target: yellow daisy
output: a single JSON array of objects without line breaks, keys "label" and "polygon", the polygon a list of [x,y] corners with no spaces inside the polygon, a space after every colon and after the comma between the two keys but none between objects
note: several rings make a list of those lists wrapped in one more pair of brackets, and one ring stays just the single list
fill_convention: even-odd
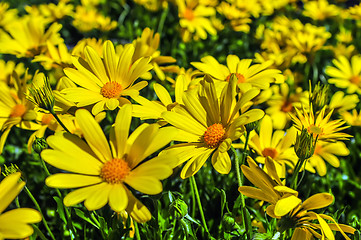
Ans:
[{"label": "yellow daisy", "polygon": [[54,22],[51,26],[46,29],[46,24],[43,18],[39,17],[34,17],[26,16],[11,23],[11,27],[9,27],[8,33],[1,34],[0,41],[1,49],[1,53],[12,54],[18,57],[26,57],[31,58],[42,53],[46,50],[46,42],[49,41],[53,44],[56,45],[63,42],[63,40],[60,35],[59,32],[63,25]]},{"label": "yellow daisy", "polygon": [[271,203],[266,209],[267,214],[274,218],[279,218],[287,214],[291,211],[301,203],[301,199],[298,198],[298,192],[284,185],[281,180],[277,172],[276,167],[273,160],[267,157],[265,161],[265,168],[267,169],[267,173],[258,166],[254,160],[250,157],[248,157],[247,160],[249,166],[243,165],[241,167],[243,172],[246,177],[255,187],[244,186],[240,186],[238,189],[241,193],[248,197]]},{"label": "yellow daisy", "polygon": [[272,64],[272,61],[268,61],[260,64],[255,64],[251,65],[253,59],[244,59],[240,60],[237,55],[227,55],[227,67],[221,64],[212,56],[207,56],[202,58],[200,62],[192,62],[191,64],[198,69],[204,73],[208,74],[212,77],[217,80],[224,81],[229,81],[231,75],[235,74],[237,78],[237,83],[241,89],[241,90],[246,91],[254,87],[261,89],[265,89],[269,87],[271,82],[275,82],[279,83],[283,82],[284,78],[280,70],[267,68]]},{"label": "yellow daisy", "polygon": [[72,16],[73,14],[73,10],[74,6],[71,4],[69,4],[69,0],[59,0],[57,4],[52,3],[44,4],[29,6],[25,6],[25,9],[30,15],[35,16],[42,16],[46,21],[48,23],[59,21],[67,16]]},{"label": "yellow daisy", "polygon": [[37,115],[36,111],[34,110],[34,106],[31,102],[27,100],[25,94],[28,93],[28,90],[26,82],[28,78],[26,72],[24,77],[21,80],[17,75],[15,71],[13,75],[14,80],[15,88],[11,88],[3,82],[0,82],[0,127],[2,133],[0,139],[0,154],[2,153],[4,145],[9,134],[11,129],[15,126],[23,129],[32,130],[37,130],[41,126],[32,121],[36,119]]},{"label": "yellow daisy", "polygon": [[361,55],[356,55],[351,58],[351,62],[344,56],[340,56],[332,61],[335,66],[327,66],[325,70],[326,74],[332,78],[327,79],[329,83],[334,85],[339,88],[346,88],[347,93],[350,94],[356,92],[361,95]]},{"label": "yellow daisy", "polygon": [[330,205],[334,201],[334,197],[328,193],[319,193],[313,195],[308,198],[301,204],[294,208],[289,214],[282,217],[278,224],[281,232],[291,228],[295,229],[292,235],[291,240],[311,239],[315,238],[320,239],[335,239],[334,235],[332,231],[339,231],[343,236],[347,240],[351,239],[344,233],[349,233],[353,234],[355,231],[355,229],[347,225],[342,224],[338,224],[333,218],[325,214],[318,214],[310,210],[318,209],[326,207]]},{"label": "yellow daisy", "polygon": [[67,77],[79,86],[75,88],[68,88],[61,91],[69,101],[75,102],[80,107],[93,105],[92,110],[93,116],[104,110],[112,110],[130,101],[122,96],[134,96],[138,95],[140,90],[146,86],[147,82],[143,81],[133,85],[134,81],[153,67],[149,64],[150,58],[141,58],[132,64],[131,60],[134,53],[134,48],[132,44],[125,45],[121,55],[117,55],[111,41],[106,41],[104,44],[102,57],[97,54],[94,49],[88,46],[85,49],[85,59],[77,57],[73,57],[73,64],[78,69],[67,68],[63,70]]},{"label": "yellow daisy", "polygon": [[197,40],[198,39],[207,39],[207,32],[212,35],[216,35],[217,31],[212,24],[209,17],[215,16],[216,12],[215,8],[206,6],[207,5],[200,4],[198,0],[194,1],[190,0],[176,0],[176,4],[178,8],[178,15],[180,19],[179,22],[182,29],[182,39],[186,42],[192,39],[192,37]]},{"label": "yellow daisy", "polygon": [[333,112],[333,109],[325,116],[326,107],[322,108],[322,110],[315,116],[313,112],[313,108],[311,104],[310,111],[306,111],[303,107],[302,112],[296,108],[296,114],[290,113],[291,118],[294,123],[294,126],[300,131],[303,129],[307,129],[308,133],[313,135],[314,138],[318,138],[319,141],[333,142],[339,140],[347,140],[352,136],[348,134],[340,132],[338,131],[344,130],[350,126],[342,126],[345,122],[341,119],[329,121]]},{"label": "yellow daisy", "polygon": [[159,194],[162,190],[162,185],[160,181],[171,175],[178,158],[173,155],[165,155],[156,157],[144,162],[146,158],[170,142],[176,133],[176,129],[169,127],[160,129],[158,125],[142,124],[128,137],[131,120],[132,104],[127,104],[120,108],[113,126],[111,130],[109,144],[100,126],[88,111],[80,108],[75,114],[76,120],[83,134],[85,141],[75,135],[61,132],[47,138],[47,142],[52,149],[46,149],[41,154],[42,158],[48,163],[67,172],[60,173],[49,176],[46,180],[47,185],[54,188],[79,188],[67,194],[63,201],[66,206],[72,206],[84,201],[85,207],[90,211],[102,208],[107,202],[114,211],[119,212],[126,210],[136,222],[144,222],[150,220],[151,216],[149,210],[138,200],[134,196],[127,186],[146,194]]},{"label": "yellow daisy", "polygon": [[356,109],[353,109],[351,113],[346,111],[341,113],[342,120],[343,119],[344,119],[348,125],[353,126],[361,126],[361,109],[359,113],[358,114]]},{"label": "yellow daisy", "polygon": [[290,86],[286,83],[279,85],[275,85],[271,87],[272,91],[272,95],[268,101],[266,102],[268,106],[266,113],[271,116],[273,123],[273,127],[276,129],[284,129],[290,121],[290,117],[288,113],[295,112],[294,108],[300,108],[304,105],[308,103],[308,91],[302,91],[302,88],[297,88],[294,92],[290,92]]},{"label": "yellow daisy", "polygon": [[254,130],[250,135],[249,146],[251,149],[255,150],[258,156],[256,159],[256,161],[264,164],[267,157],[271,158],[273,160],[277,170],[278,174],[281,178],[284,178],[286,174],[286,165],[292,168],[297,164],[298,158],[294,151],[293,145],[295,141],[296,137],[296,129],[290,128],[286,133],[282,130],[278,130],[273,133],[273,126],[272,121],[270,116],[265,115],[261,122],[260,127],[260,131],[258,135]]},{"label": "yellow daisy", "polygon": [[315,168],[317,172],[320,176],[324,176],[327,172],[327,168],[325,162],[326,161],[334,167],[338,168],[340,166],[340,162],[337,156],[345,156],[349,155],[350,151],[349,150],[344,143],[339,141],[331,143],[329,143],[320,141],[316,143],[316,145],[314,153],[311,158],[308,159],[308,163]]},{"label": "yellow daisy", "polygon": [[[206,75],[200,85],[198,89],[189,90],[183,93],[183,105],[179,104],[173,108],[173,111],[167,111],[162,114],[163,119],[180,130],[175,140],[185,143],[175,144],[162,152],[169,153],[174,153],[180,158],[179,165],[187,161],[181,172],[181,177],[186,178],[192,176],[198,172],[208,158],[212,155],[211,159],[213,167],[220,173],[224,174],[228,174],[231,168],[231,161],[227,151],[230,147],[232,142],[237,139],[244,133],[245,129],[244,125],[250,122],[256,121],[263,117],[264,113],[261,109],[254,109],[247,111],[244,108],[259,92],[259,90],[255,89],[249,91],[244,94],[236,101],[236,83],[237,79],[234,75],[222,90],[220,98],[217,98],[216,87],[210,76]],[[242,115],[238,115],[239,111],[241,111]]]},{"label": "yellow daisy", "polygon": [[317,1],[310,1],[304,4],[304,8],[303,15],[307,16],[313,19],[314,20],[325,20],[325,19],[338,16],[340,13],[340,8],[335,5],[331,4],[329,4],[327,0],[319,0]]},{"label": "yellow daisy", "polygon": [[4,213],[4,211],[9,205],[18,195],[25,185],[25,181],[19,181],[21,176],[21,172],[17,172],[9,175],[3,179],[0,183],[0,239],[23,239],[28,237],[33,234],[33,228],[29,225],[35,223],[40,222],[42,218],[40,213],[34,209],[26,208],[19,208],[8,211]]},{"label": "yellow daisy", "polygon": [[329,103],[328,106],[329,109],[334,109],[334,111],[339,113],[341,114],[346,111],[353,109],[355,109],[360,100],[357,94],[347,95],[342,91],[338,91],[333,94]]},{"label": "yellow daisy", "polygon": [[[145,28],[142,33],[141,37],[140,37],[133,41],[133,43],[135,50],[132,61],[133,63],[137,60],[142,57],[151,57],[150,63],[153,67],[153,69],[159,79],[163,81],[166,77],[164,72],[165,68],[160,65],[164,64],[175,63],[177,60],[170,56],[162,56],[159,50],[160,34],[158,33],[154,34],[154,31],[149,28]],[[146,76],[141,76],[147,79],[151,79],[152,75],[150,73]]]}]

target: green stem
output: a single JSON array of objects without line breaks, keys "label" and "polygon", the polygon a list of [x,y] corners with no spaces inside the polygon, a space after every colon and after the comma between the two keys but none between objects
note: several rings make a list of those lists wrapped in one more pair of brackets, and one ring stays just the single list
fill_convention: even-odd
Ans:
[{"label": "green stem", "polygon": [[38,203],[28,188],[26,186],[24,187],[25,191],[34,204],[37,209],[40,213],[41,214],[43,223],[50,236],[53,240],[55,240],[55,238],[52,232],[47,223],[46,219],[45,219],[41,209]]},{"label": "green stem", "polygon": [[61,127],[69,133],[70,133],[70,132],[62,122],[57,115],[54,110],[51,110],[50,113],[54,116],[57,121],[61,126]]},{"label": "green stem", "polygon": [[163,30],[164,25],[168,12],[168,7],[166,7],[163,11],[160,19],[157,31],[161,36],[161,34]]},{"label": "green stem", "polygon": [[136,221],[133,221],[135,229],[135,235],[137,240],[141,240],[139,229],[138,225]]},{"label": "green stem", "polygon": [[[65,213],[67,221],[68,228],[71,234],[71,238],[74,239],[74,237],[77,238],[76,236],[76,232],[75,228],[72,223],[71,216],[67,207],[64,206]],[[43,168],[47,175],[48,176],[50,176],[51,175],[43,159],[42,159],[40,154],[39,153],[40,161],[41,163]],[[63,197],[59,189],[55,188],[56,191],[59,198],[63,201]]]},{"label": "green stem", "polygon": [[306,160],[300,158],[297,163],[294,169],[294,170],[291,180],[291,189],[292,187],[295,191],[297,189],[298,175],[303,163]]},{"label": "green stem", "polygon": [[205,230],[208,234],[208,236],[210,235],[206,222],[204,215],[204,214],[200,198],[197,186],[196,181],[194,176],[191,176],[190,179],[193,185],[194,191],[196,198],[199,210],[201,217],[202,223]]},{"label": "green stem", "polygon": [[189,178],[190,182],[191,191],[192,199],[192,210],[191,214],[192,218],[195,218],[195,213],[196,203],[196,199],[195,197],[193,184],[191,178]]}]

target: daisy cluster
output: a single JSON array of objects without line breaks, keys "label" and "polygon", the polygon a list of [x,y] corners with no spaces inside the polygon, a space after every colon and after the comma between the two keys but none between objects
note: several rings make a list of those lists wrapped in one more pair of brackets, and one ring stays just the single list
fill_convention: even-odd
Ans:
[{"label": "daisy cluster", "polygon": [[[132,1],[60,0],[55,3],[24,4],[14,5],[16,1],[0,2],[0,161],[4,178],[0,184],[0,239],[34,238],[49,239],[82,238],[99,239],[232,239],[330,239],[360,236],[361,185],[359,177],[361,111],[358,113],[361,90],[361,62],[360,47],[361,5],[353,1],[239,0],[220,1],[216,0],[136,0]],[[328,207],[325,212],[313,211]],[[23,188],[27,196],[19,195]],[[203,186],[198,189],[196,179]]]}]

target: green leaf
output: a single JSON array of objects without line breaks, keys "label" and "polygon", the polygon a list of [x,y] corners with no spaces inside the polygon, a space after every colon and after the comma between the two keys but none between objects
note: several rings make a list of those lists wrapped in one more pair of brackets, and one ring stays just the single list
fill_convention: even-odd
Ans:
[{"label": "green leaf", "polygon": [[[79,209],[75,208],[74,210],[75,210],[76,215],[80,217],[82,219],[89,223],[98,229],[100,228],[99,225],[96,224],[96,223],[92,221],[89,217],[85,216],[84,212]],[[99,222],[97,223],[99,224]]]},{"label": "green leaf", "polygon": [[59,215],[59,216],[65,224],[67,224],[67,220],[65,216],[64,207],[63,201],[58,197],[53,197],[57,204],[57,211]]}]

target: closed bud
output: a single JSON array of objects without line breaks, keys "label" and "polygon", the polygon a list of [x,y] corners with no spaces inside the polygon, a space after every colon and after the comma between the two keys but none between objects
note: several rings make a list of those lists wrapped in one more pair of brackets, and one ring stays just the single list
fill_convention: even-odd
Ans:
[{"label": "closed bud", "polygon": [[[9,166],[4,165],[4,168],[2,172],[1,170],[2,175],[6,177],[12,174],[17,172],[21,172],[21,171],[17,165],[16,164],[12,164]],[[21,181],[25,181],[25,180],[22,175],[20,179],[18,180]]]},{"label": "closed bud", "polygon": [[315,111],[316,113],[319,109],[320,111],[324,106],[328,104],[329,94],[329,85],[325,84],[322,84],[322,86],[319,82],[315,87],[312,92],[310,90],[310,101],[312,104]]},{"label": "closed bud", "polygon": [[43,73],[36,73],[33,80],[31,89],[30,87],[29,90],[29,94],[27,95],[27,99],[40,108],[47,110],[52,113],[55,102],[55,100],[50,84],[49,80],[45,76]]},{"label": "closed bud", "polygon": [[294,147],[296,153],[299,158],[304,160],[310,158],[314,153],[315,148],[318,136],[317,136],[315,140],[312,133],[311,135],[307,130],[308,129],[302,129],[301,133],[299,134],[297,134],[296,141]]},{"label": "closed bud", "polygon": [[181,219],[187,215],[188,213],[188,207],[186,203],[182,200],[180,199],[176,199],[171,203],[169,207],[169,211],[170,215],[171,215],[177,219]]},{"label": "closed bud", "polygon": [[258,128],[260,120],[256,120],[258,121],[251,122],[246,124],[245,127],[247,132],[251,132],[253,130]]},{"label": "closed bud", "polygon": [[225,214],[222,219],[222,224],[223,228],[225,231],[226,232],[231,232],[233,229],[235,225],[235,220],[233,216],[230,215],[232,214],[226,213]]},{"label": "closed bud", "polygon": [[33,150],[37,153],[40,154],[43,150],[48,148],[48,145],[45,139],[41,137],[42,138],[35,137],[35,139],[32,145]]}]

